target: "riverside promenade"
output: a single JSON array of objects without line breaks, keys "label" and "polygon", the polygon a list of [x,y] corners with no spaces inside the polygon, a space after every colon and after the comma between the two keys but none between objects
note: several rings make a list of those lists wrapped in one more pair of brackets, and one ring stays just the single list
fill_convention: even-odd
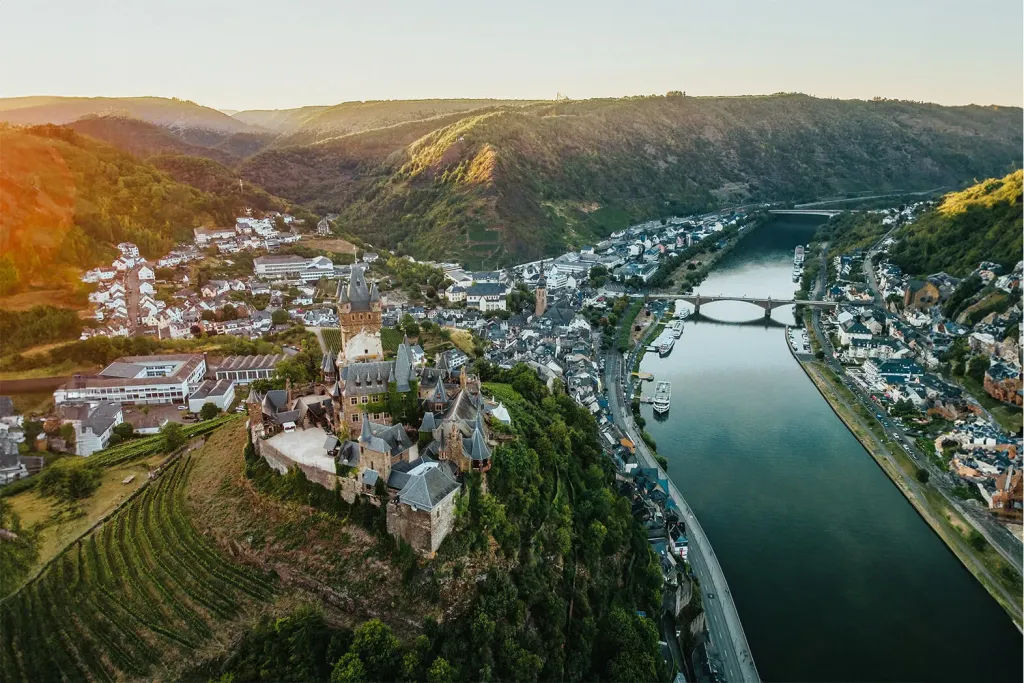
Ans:
[{"label": "riverside promenade", "polygon": [[606,354],[606,384],[610,410],[616,423],[636,445],[638,459],[647,467],[658,469],[660,476],[669,481],[669,494],[683,515],[689,541],[688,561],[700,583],[707,630],[710,637],[709,657],[726,682],[756,682],[760,681],[729,587],[711,545],[692,510],[674,484],[659,465],[636,429],[624,391],[625,381],[641,345],[637,345],[629,355],[624,365],[622,355],[613,350]]}]

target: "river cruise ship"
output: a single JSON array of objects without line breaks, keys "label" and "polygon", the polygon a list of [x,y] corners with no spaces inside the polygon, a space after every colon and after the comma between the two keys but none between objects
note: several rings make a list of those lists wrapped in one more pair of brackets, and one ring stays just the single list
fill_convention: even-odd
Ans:
[{"label": "river cruise ship", "polygon": [[671,399],[671,383],[667,381],[659,381],[656,386],[653,402],[654,411],[663,414],[669,411]]}]

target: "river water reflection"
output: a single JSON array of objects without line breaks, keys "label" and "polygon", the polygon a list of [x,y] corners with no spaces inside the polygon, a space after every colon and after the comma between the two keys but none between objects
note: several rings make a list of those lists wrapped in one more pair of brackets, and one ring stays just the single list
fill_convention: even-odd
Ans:
[{"label": "river water reflection", "polygon": [[[725,322],[689,321],[669,358],[647,355],[641,368],[673,383],[672,407],[666,419],[655,419],[650,405],[641,409],[659,449],[669,462],[669,474],[699,517],[726,574],[761,676],[769,681],[942,681],[1021,680],[1022,638],[1007,615],[937,537],[830,409],[788,352],[782,328],[728,324],[761,318],[762,310],[749,304],[722,302],[702,305],[702,314]],[[791,278],[793,248],[810,240],[817,222],[789,218],[764,225],[729,254],[699,289],[702,294],[790,297],[796,287]],[[775,309],[773,320],[792,324],[791,309]]]}]

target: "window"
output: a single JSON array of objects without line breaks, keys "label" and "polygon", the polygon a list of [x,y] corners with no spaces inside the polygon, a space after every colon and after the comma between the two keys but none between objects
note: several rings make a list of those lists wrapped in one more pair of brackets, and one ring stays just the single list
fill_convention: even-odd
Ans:
[{"label": "window", "polygon": [[359,415],[357,414],[353,414],[351,417],[351,422],[353,422],[354,423],[359,421]]},{"label": "window", "polygon": [[369,403],[369,396],[364,395],[364,396],[361,397],[361,402],[362,404],[366,404]]},{"label": "window", "polygon": [[357,405],[357,401],[358,401],[357,397],[352,397],[350,400],[350,404],[354,406]]}]

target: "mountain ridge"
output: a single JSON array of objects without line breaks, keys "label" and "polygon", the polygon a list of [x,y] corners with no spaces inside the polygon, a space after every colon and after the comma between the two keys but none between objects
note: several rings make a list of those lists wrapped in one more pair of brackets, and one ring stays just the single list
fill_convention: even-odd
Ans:
[{"label": "mountain ridge", "polygon": [[514,259],[535,258],[593,242],[633,221],[748,202],[789,201],[869,190],[911,190],[960,184],[972,178],[1002,175],[1014,164],[1021,165],[1021,109],[994,107],[955,107],[892,101],[827,100],[796,94],[718,98],[693,98],[676,96],[537,103],[514,107],[499,106],[352,134],[318,143],[263,150],[239,165],[240,174],[275,194],[341,215],[341,228],[371,241],[422,258],[463,259],[472,264],[500,265]]}]

